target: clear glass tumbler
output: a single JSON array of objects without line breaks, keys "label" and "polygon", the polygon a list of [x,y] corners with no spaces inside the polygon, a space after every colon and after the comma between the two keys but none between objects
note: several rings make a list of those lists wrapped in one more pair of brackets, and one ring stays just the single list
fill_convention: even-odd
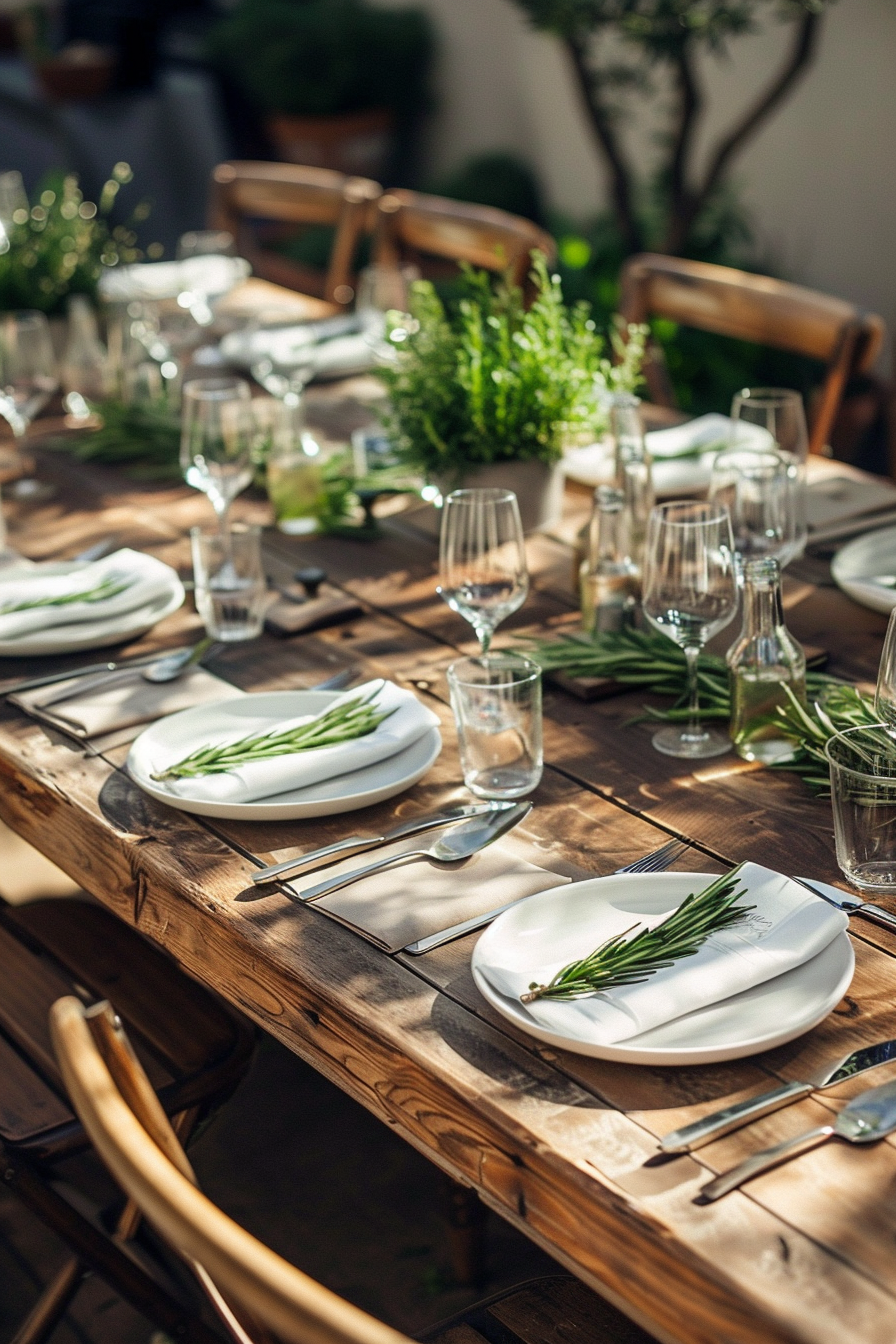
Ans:
[{"label": "clear glass tumbler", "polygon": [[846,878],[863,892],[896,892],[896,742],[883,724],[877,726],[851,728],[835,735],[828,741],[825,750],[830,769],[837,861]]},{"label": "clear glass tumbler", "polygon": [[457,660],[449,667],[447,675],[458,735],[462,771],[466,787],[478,797],[493,799],[514,799],[530,793],[539,783],[543,770],[541,672],[537,664],[521,654],[502,652]]},{"label": "clear glass tumbler", "polygon": [[196,527],[191,530],[196,606],[209,636],[223,642],[236,642],[255,638],[261,633],[266,602],[266,584],[261,555],[261,529],[257,526],[236,524],[225,532],[207,533]]}]

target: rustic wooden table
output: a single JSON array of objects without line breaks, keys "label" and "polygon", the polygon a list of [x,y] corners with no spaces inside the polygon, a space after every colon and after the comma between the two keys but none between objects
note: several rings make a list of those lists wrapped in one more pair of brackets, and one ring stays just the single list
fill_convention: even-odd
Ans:
[{"label": "rustic wooden table", "polygon": [[[820,1027],[789,1046],[743,1062],[688,1069],[639,1068],[596,1061],[538,1045],[497,1017],[477,994],[468,968],[475,935],[420,958],[386,956],[315,910],[296,906],[277,890],[250,888],[252,868],[344,834],[345,819],[269,824],[207,823],[159,805],[137,790],[122,769],[126,748],[91,756],[4,703],[0,711],[0,816],[103,902],[361,1103],[663,1341],[692,1344],[892,1344],[896,1331],[896,1138],[862,1150],[831,1143],[754,1181],[718,1204],[700,1208],[693,1199],[704,1180],[757,1147],[818,1124],[865,1083],[806,1100],[687,1156],[656,1164],[657,1135],[781,1079],[800,1078],[827,1056],[896,1033],[896,939],[869,924],[855,923],[856,975],[849,994]],[[646,729],[625,726],[645,697],[636,691],[589,705],[549,688],[545,700],[547,769],[524,830],[536,861],[568,872],[607,873],[675,834],[692,842],[679,867],[712,870],[746,858],[836,881],[830,804],[812,799],[797,778],[752,768],[730,755],[692,768],[651,751]],[[287,642],[267,638],[220,653],[212,670],[253,691],[303,686],[346,664],[411,684],[442,718],[446,749],[429,775],[402,798],[351,818],[372,826],[463,798],[443,673],[470,631],[434,594],[435,545],[397,520],[378,544],[269,536],[268,567],[281,580],[299,563],[322,563],[333,581],[363,602],[366,614],[349,625]],[[57,456],[41,469],[60,485],[54,501],[11,514],[11,542],[32,557],[70,554],[108,532],[186,568],[185,531],[208,507],[184,487],[141,489],[110,472],[73,466]],[[872,676],[885,623],[834,590],[790,583],[787,618],[798,638],[830,649],[833,670],[853,677]],[[528,548],[535,586],[526,607],[501,631],[554,628],[574,621],[568,546],[539,537]],[[186,608],[126,651],[179,643],[199,630],[196,616]],[[0,662],[1,686],[62,661]]]}]

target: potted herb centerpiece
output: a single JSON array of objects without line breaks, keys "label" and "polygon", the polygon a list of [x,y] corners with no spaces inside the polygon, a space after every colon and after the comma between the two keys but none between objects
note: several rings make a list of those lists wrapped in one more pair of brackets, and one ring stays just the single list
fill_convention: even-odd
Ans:
[{"label": "potted herb centerpiece", "polygon": [[632,329],[627,344],[615,337],[615,365],[585,303],[565,306],[558,278],[550,276],[542,253],[533,253],[534,302],[526,309],[521,291],[480,271],[464,270],[459,299],[443,303],[432,284],[421,280],[411,286],[410,321],[394,313],[388,330],[395,361],[379,370],[390,396],[385,425],[401,460],[445,493],[455,488],[496,486],[517,492],[525,531],[532,531],[559,516],[563,482],[560,461],[566,444],[598,437],[606,427],[608,393],[634,390],[639,381],[643,346],[642,329]]},{"label": "potted herb centerpiece", "polygon": [[385,9],[357,0],[241,0],[211,35],[211,53],[266,119],[267,130],[279,156],[287,161],[375,176],[385,169],[394,133],[409,125],[428,104],[428,85],[433,43],[431,26],[425,13],[413,8]]}]

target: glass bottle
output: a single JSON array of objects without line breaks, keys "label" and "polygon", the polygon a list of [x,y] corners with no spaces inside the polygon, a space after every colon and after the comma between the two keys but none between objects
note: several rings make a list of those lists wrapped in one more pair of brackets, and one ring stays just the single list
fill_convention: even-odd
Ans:
[{"label": "glass bottle", "polygon": [[108,393],[109,363],[107,352],[99,336],[96,316],[86,296],[77,294],[68,299],[68,336],[60,367],[63,390],[71,398],[73,393],[86,401],[100,401]]},{"label": "glass bottle", "polygon": [[589,535],[588,556],[580,566],[580,588],[583,629],[588,633],[617,631],[634,622],[639,586],[637,570],[627,550],[623,491],[612,486],[600,486],[595,492]]},{"label": "glass bottle", "polygon": [[647,451],[639,411],[640,399],[633,395],[620,393],[614,396],[611,411],[611,425],[615,446],[615,483],[623,492],[628,537],[627,550],[638,572],[642,570],[648,518],[655,501],[651,460]]},{"label": "glass bottle", "polygon": [[802,704],[806,704],[806,660],[803,650],[784,624],[779,564],[776,558],[765,557],[746,561],[744,568],[743,605],[743,626],[739,637],[728,651],[732,714],[731,736],[738,754],[746,760],[757,760],[767,764],[792,755],[793,744],[784,737],[775,721],[777,708],[789,704],[786,686]]}]

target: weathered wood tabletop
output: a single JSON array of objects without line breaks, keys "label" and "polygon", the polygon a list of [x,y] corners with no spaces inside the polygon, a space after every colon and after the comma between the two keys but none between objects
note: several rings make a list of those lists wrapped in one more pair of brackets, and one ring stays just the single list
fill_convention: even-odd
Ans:
[{"label": "weathered wood tabletop", "polygon": [[[896,1033],[896,939],[871,925],[855,922],[856,975],[849,994],[820,1027],[788,1046],[745,1061],[690,1069],[641,1068],[597,1061],[539,1045],[498,1017],[478,995],[468,970],[475,934],[423,957],[387,956],[312,908],[299,908],[275,888],[250,888],[252,868],[344,835],[345,817],[286,823],[207,823],[156,803],[136,789],[122,769],[126,748],[96,756],[38,725],[4,702],[0,712],[0,816],[103,902],[319,1070],[662,1340],[690,1344],[892,1344],[896,1330],[896,1138],[862,1149],[832,1142],[766,1175],[711,1207],[693,1203],[703,1181],[754,1149],[820,1123],[866,1084],[859,1081],[792,1106],[687,1156],[656,1163],[657,1135],[781,1079],[802,1078],[827,1056]],[[677,867],[711,871],[744,858],[837,881],[829,802],[813,800],[796,777],[754,769],[730,755],[691,768],[651,750],[647,729],[625,724],[646,697],[634,691],[589,705],[549,688],[545,702],[547,768],[523,831],[536,861],[571,873],[607,873],[676,834],[694,846]],[[435,595],[435,545],[398,520],[376,544],[269,535],[269,570],[281,580],[299,563],[321,563],[334,581],[365,604],[365,615],[349,625],[289,641],[266,638],[221,652],[211,669],[248,690],[306,686],[344,665],[409,683],[443,719],[445,751],[429,775],[403,797],[351,816],[351,826],[375,826],[463,798],[443,671],[470,631]],[[75,466],[56,454],[41,467],[61,488],[50,503],[10,512],[11,543],[35,558],[71,554],[108,532],[187,569],[186,528],[205,514],[206,502],[182,487],[140,488],[109,471]],[[877,665],[884,623],[831,588],[788,585],[788,622],[802,641],[829,648],[835,672],[869,678]],[[528,547],[535,586],[526,607],[501,631],[555,627],[573,621],[569,548],[540,537]],[[200,629],[189,606],[126,651],[177,644]],[[45,659],[0,662],[5,683],[64,663]],[[240,501],[245,516],[264,507]]]}]

